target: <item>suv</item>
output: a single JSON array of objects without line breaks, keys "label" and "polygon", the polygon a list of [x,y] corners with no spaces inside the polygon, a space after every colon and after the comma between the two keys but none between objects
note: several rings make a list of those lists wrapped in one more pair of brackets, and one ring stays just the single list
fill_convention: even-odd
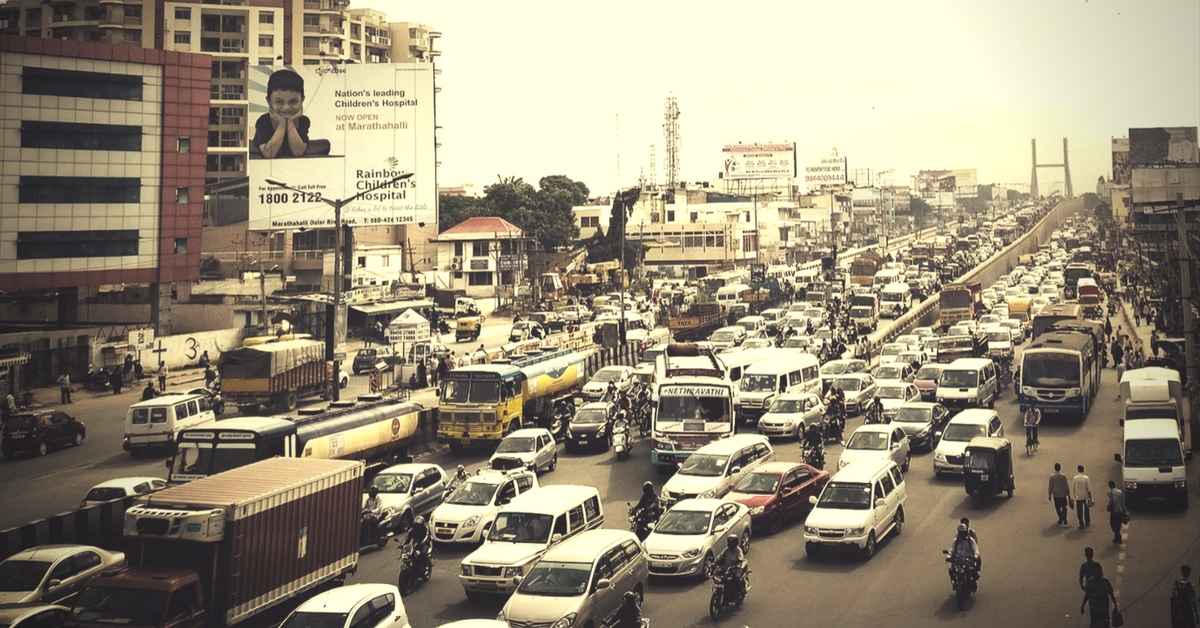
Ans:
[{"label": "suv", "polygon": [[978,408],[969,408],[955,415],[946,425],[939,437],[935,432],[937,443],[934,450],[934,473],[939,479],[943,473],[962,473],[963,457],[966,448],[971,439],[978,436],[995,437],[1004,437],[1003,425],[998,413],[993,410]]},{"label": "suv", "polygon": [[804,532],[806,554],[812,559],[824,550],[857,550],[867,559],[873,556],[878,541],[894,530],[899,535],[905,518],[904,508],[907,492],[905,480],[898,466],[891,460],[861,460],[842,469],[829,481],[819,496],[810,498],[813,508],[805,519]]},{"label": "suv", "polygon": [[0,447],[5,458],[12,458],[18,451],[29,451],[43,457],[51,446],[68,445],[80,446],[86,437],[86,427],[73,417],[59,410],[43,411],[19,413],[9,418],[4,424]]},{"label": "suv", "polygon": [[503,471],[483,470],[469,477],[454,489],[441,505],[436,508],[429,517],[429,527],[434,540],[443,543],[477,543],[483,541],[491,527],[499,510],[516,496],[537,489],[539,485],[535,474],[526,469]]}]

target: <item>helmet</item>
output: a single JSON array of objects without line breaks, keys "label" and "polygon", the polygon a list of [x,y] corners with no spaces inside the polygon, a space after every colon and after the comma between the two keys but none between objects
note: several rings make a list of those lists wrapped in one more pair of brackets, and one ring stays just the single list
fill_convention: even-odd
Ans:
[{"label": "helmet", "polygon": [[733,548],[738,547],[739,543],[739,537],[735,534],[730,534],[727,538],[728,547]]},{"label": "helmet", "polygon": [[426,522],[423,516],[417,516],[414,520],[414,524],[417,525],[422,525]]},{"label": "helmet", "polygon": [[958,536],[962,537],[966,535],[968,531],[968,525],[960,523],[957,528],[957,532]]},{"label": "helmet", "polygon": [[878,395],[874,396],[874,398],[875,403],[880,401],[880,397]]},{"label": "helmet", "polygon": [[635,603],[637,599],[636,594],[632,591],[626,591],[623,597],[623,601],[628,604]]},{"label": "helmet", "polygon": [[377,496],[379,492],[378,488],[374,486],[371,486],[368,491],[369,495],[373,497]]},{"label": "helmet", "polygon": [[643,490],[644,494],[649,494],[654,492],[655,490],[653,485],[650,481],[646,481],[643,485]]},{"label": "helmet", "polygon": [[465,466],[461,464],[460,463],[457,467],[457,471],[461,473],[465,471]]}]

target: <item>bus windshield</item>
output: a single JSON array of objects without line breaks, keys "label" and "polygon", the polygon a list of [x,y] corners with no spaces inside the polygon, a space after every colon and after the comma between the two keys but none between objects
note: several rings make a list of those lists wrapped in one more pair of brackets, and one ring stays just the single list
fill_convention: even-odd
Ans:
[{"label": "bus windshield", "polygon": [[688,422],[693,421],[716,422],[728,423],[730,415],[729,398],[723,397],[662,396],[660,400],[656,421]]},{"label": "bus windshield", "polygon": [[193,444],[181,443],[173,462],[172,475],[198,475],[207,476],[250,464],[256,461],[256,451],[254,447],[234,446],[226,445],[218,448],[204,447],[198,447]]},{"label": "bus windshield", "polygon": [[1024,355],[1021,373],[1021,385],[1048,388],[1074,388],[1080,386],[1081,376],[1080,371],[1079,356],[1062,353],[1038,353]]}]

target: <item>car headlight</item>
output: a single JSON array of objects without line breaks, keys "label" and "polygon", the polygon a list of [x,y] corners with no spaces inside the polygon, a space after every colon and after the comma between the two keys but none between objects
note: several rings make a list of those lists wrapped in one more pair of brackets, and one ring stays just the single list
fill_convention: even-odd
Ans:
[{"label": "car headlight", "polygon": [[697,497],[701,499],[715,498],[715,489],[710,489],[700,493]]},{"label": "car headlight", "polygon": [[757,506],[749,510],[749,514],[752,516],[756,516],[761,514],[765,512],[765,506]]},{"label": "car headlight", "polygon": [[515,567],[505,567],[503,573],[503,578],[510,578],[523,575],[523,566],[517,566]]},{"label": "car headlight", "polygon": [[702,548],[700,547],[696,547],[683,552],[682,556],[685,558],[695,558],[701,554]]},{"label": "car headlight", "polygon": [[460,567],[462,576],[468,576],[468,577],[472,575],[472,566],[467,563],[462,563]]},{"label": "car headlight", "polygon": [[849,536],[856,536],[860,535],[865,531],[865,527],[858,527],[856,528],[851,528],[847,529],[846,534]]},{"label": "car headlight", "polygon": [[787,420],[784,425],[785,429],[792,429],[795,425],[795,421],[793,420]]},{"label": "car headlight", "polygon": [[572,612],[552,624],[550,628],[572,628],[577,617],[577,613]]},{"label": "car headlight", "polygon": [[935,452],[935,460],[944,462],[946,459],[945,454],[941,452]]},{"label": "car headlight", "polygon": [[472,516],[462,523],[462,528],[471,528],[478,524],[481,518],[481,514],[477,514]]},{"label": "car headlight", "polygon": [[817,535],[818,533],[816,528],[815,527],[805,526],[804,529],[804,533],[810,535]]}]

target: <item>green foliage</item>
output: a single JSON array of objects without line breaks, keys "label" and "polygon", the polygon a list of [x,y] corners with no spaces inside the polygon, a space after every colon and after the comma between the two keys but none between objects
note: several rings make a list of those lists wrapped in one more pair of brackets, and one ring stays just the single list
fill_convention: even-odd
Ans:
[{"label": "green foliage", "polygon": [[1012,201],[1019,201],[1026,200],[1030,197],[1028,193],[1023,193],[1013,189],[1009,189],[1007,192],[1007,200]]},{"label": "green foliage", "polygon": [[933,215],[933,209],[924,199],[918,196],[910,196],[909,212],[914,217],[914,223],[919,227],[925,225],[929,216]]},{"label": "green foliage", "polygon": [[220,261],[213,255],[209,254],[202,257],[201,256],[199,269],[202,275],[208,275],[215,274],[220,272]]},{"label": "green foliage", "polygon": [[1106,201],[1102,201],[1098,200],[1094,210],[1094,214],[1098,222],[1103,223],[1111,222],[1113,218],[1111,205]]},{"label": "green foliage", "polygon": [[959,203],[968,213],[975,214],[985,213],[989,209],[987,201],[981,198],[965,198],[963,199],[959,199]]},{"label": "green foliage", "polygon": [[632,211],[633,206],[640,194],[640,189],[632,188],[615,195],[610,212],[609,231],[606,236],[599,230],[587,243],[589,261],[596,262],[613,260],[622,255],[622,246],[624,249],[624,259],[627,267],[637,266],[641,262],[639,245],[630,242],[625,236],[623,227]]},{"label": "green foliage", "polygon": [[537,239],[544,250],[553,250],[566,246],[578,233],[571,207],[586,203],[589,191],[586,185],[562,175],[553,175],[541,178],[538,190],[519,177],[500,178],[498,182],[484,188],[484,198],[445,196],[440,197],[439,231],[444,231],[469,218],[481,216],[497,216],[519,227],[530,237]]},{"label": "green foliage", "polygon": [[442,195],[439,199],[439,232],[444,231],[470,218],[488,215],[488,210],[482,199],[471,197]]},{"label": "green foliage", "polygon": [[1090,210],[1096,208],[1099,203],[1099,196],[1091,191],[1083,194],[1084,209]]}]

